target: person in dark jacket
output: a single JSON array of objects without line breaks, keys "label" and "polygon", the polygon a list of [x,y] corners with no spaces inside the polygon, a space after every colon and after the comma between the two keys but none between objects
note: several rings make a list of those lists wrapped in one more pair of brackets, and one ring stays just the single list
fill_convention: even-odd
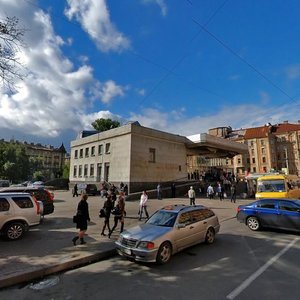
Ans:
[{"label": "person in dark jacket", "polygon": [[115,208],[117,212],[114,216],[114,225],[112,229],[110,231],[108,237],[110,238],[114,230],[117,227],[119,220],[121,224],[121,227],[120,232],[123,232],[124,228],[125,207],[125,197],[124,192],[120,192],[118,199],[118,202]]},{"label": "person in dark jacket", "polygon": [[73,244],[76,245],[76,242],[79,238],[80,240],[80,244],[84,244],[86,243],[84,240],[84,235],[87,229],[87,222],[90,221],[88,205],[87,200],[89,195],[83,194],[82,193],[80,202],[78,203],[77,212],[77,219],[76,228],[80,230],[79,231],[78,236],[74,237],[72,240]]},{"label": "person in dark jacket", "polygon": [[74,186],[73,191],[73,197],[76,197],[74,196],[78,197],[78,189],[77,182]]},{"label": "person in dark jacket", "polygon": [[112,199],[113,198],[109,195],[108,195],[103,207],[105,213],[104,222],[104,223],[101,234],[102,236],[106,236],[106,234],[104,232],[107,226],[109,233],[110,231],[110,226],[109,221],[112,208],[113,210],[114,205]]}]

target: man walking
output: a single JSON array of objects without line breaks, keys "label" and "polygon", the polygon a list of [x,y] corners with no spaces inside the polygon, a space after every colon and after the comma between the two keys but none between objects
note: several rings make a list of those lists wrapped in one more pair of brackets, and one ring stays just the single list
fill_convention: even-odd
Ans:
[{"label": "man walking", "polygon": [[193,186],[191,186],[188,192],[188,196],[190,200],[190,205],[195,205],[195,189],[194,191]]}]

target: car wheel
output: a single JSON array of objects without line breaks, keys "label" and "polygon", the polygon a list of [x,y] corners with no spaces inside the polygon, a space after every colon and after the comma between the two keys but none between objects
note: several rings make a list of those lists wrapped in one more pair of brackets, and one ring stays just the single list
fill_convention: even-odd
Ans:
[{"label": "car wheel", "polygon": [[23,236],[25,232],[25,228],[24,224],[18,222],[16,223],[10,223],[7,227],[6,225],[5,231],[5,235],[7,239],[11,240],[15,240],[19,239]]},{"label": "car wheel", "polygon": [[247,225],[250,229],[254,231],[258,231],[260,228],[261,227],[260,224],[259,220],[255,217],[252,216],[248,218],[247,221]]},{"label": "car wheel", "polygon": [[168,242],[163,242],[159,248],[157,255],[156,260],[158,264],[163,264],[167,263],[170,259],[172,254],[172,247],[170,243]]},{"label": "car wheel", "polygon": [[205,239],[205,243],[208,244],[212,244],[214,242],[215,238],[215,233],[214,229],[210,227],[207,231],[206,234]]}]

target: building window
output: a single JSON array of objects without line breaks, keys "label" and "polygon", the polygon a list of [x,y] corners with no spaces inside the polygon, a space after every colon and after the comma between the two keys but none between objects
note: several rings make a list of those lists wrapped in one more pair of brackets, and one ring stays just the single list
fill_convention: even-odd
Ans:
[{"label": "building window", "polygon": [[180,164],[178,169],[180,173],[182,169],[181,170],[181,166]]},{"label": "building window", "polygon": [[238,158],[237,162],[239,163],[237,164],[241,164],[241,158]]},{"label": "building window", "polygon": [[105,146],[105,152],[106,154],[110,153],[110,143],[106,143]]},{"label": "building window", "polygon": [[84,166],[84,175],[85,177],[88,176],[88,166],[86,163]]},{"label": "building window", "polygon": [[252,155],[256,154],[254,153],[254,149],[251,149],[251,155]]},{"label": "building window", "polygon": [[267,172],[267,168],[265,167],[263,167],[263,172],[267,173],[265,172]]},{"label": "building window", "polygon": [[83,149],[80,149],[80,153],[79,157],[82,158],[83,156]]},{"label": "building window", "polygon": [[94,177],[94,164],[91,164],[90,167],[90,177]]},{"label": "building window", "polygon": [[252,163],[255,163],[255,158],[253,156],[252,161]]},{"label": "building window", "polygon": [[92,146],[91,149],[91,156],[95,156],[95,146]]},{"label": "building window", "polygon": [[253,148],[254,145],[254,142],[252,141],[251,140],[250,144]]},{"label": "building window", "polygon": [[262,147],[263,145],[264,147],[264,140],[262,140],[260,142]]},{"label": "building window", "polygon": [[256,167],[253,167],[253,173],[256,173]]},{"label": "building window", "polygon": [[75,150],[74,157],[76,160],[78,157],[78,150]]},{"label": "building window", "polygon": [[156,155],[156,150],[153,148],[149,148],[149,162],[154,163],[156,162],[156,159],[155,155],[156,157],[155,153]]},{"label": "building window", "polygon": [[74,166],[73,173],[73,177],[77,177],[77,166]]},{"label": "building window", "polygon": [[85,148],[85,157],[89,157],[89,148]]},{"label": "building window", "polygon": [[103,153],[103,145],[99,145],[98,148],[98,155],[102,155]]},{"label": "building window", "polygon": [[264,154],[265,154],[265,148],[263,148],[265,147],[261,148],[261,153]]},{"label": "building window", "polygon": [[247,158],[247,164],[250,164],[250,158]]},{"label": "building window", "polygon": [[262,157],[262,162],[265,163],[266,163],[266,158],[264,157]]},{"label": "building window", "polygon": [[78,176],[78,177],[82,177],[82,165],[79,165]]}]

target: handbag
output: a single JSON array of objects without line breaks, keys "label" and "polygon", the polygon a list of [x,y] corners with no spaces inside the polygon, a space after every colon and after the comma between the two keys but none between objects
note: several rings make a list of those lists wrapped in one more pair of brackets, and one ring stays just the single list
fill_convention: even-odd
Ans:
[{"label": "handbag", "polygon": [[117,206],[113,208],[111,212],[113,215],[121,215],[121,213],[119,207],[118,208]]},{"label": "handbag", "polygon": [[75,215],[73,217],[73,223],[78,223],[78,217],[79,216]]},{"label": "handbag", "polygon": [[106,215],[104,208],[101,208],[99,212],[99,218],[103,218],[107,216]]}]

